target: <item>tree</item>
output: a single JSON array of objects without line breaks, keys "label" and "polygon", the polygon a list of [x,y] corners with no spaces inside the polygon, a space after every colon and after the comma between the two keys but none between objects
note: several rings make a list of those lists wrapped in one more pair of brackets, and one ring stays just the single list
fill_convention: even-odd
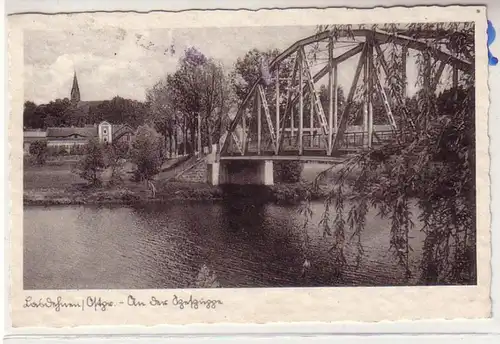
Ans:
[{"label": "tree", "polygon": [[[252,49],[246,53],[244,57],[238,58],[234,66],[234,69],[230,75],[231,79],[232,87],[236,96],[238,107],[242,104],[244,100],[254,83],[263,75],[268,82],[274,83],[276,79],[276,71],[268,71],[268,65],[281,53],[278,49],[263,51],[256,49]],[[288,82],[293,66],[293,61],[290,57],[280,62],[279,75],[279,79],[280,89],[283,90],[287,87],[289,87]],[[268,102],[268,106],[270,113],[276,113],[276,88],[270,85],[266,92],[269,97]],[[280,92],[280,97],[279,101],[280,113],[284,114],[286,106],[286,92]],[[256,132],[257,120],[251,120],[251,114],[248,125],[250,132]],[[263,135],[267,135],[267,130],[264,125],[263,131]],[[283,115],[282,120],[285,120]]]},{"label": "tree", "polygon": [[144,123],[144,115],[148,109],[148,103],[141,102],[136,100],[127,99],[117,96],[116,95],[113,99],[104,101],[95,107],[89,108],[89,112],[90,124],[106,121],[113,123],[127,124],[134,128],[135,128]]},{"label": "tree", "polygon": [[[257,49],[253,49],[248,51],[243,58],[238,58],[235,64],[233,72],[231,74],[231,80],[234,91],[241,104],[255,82],[262,74],[262,64],[269,63],[281,53],[278,49],[270,50],[264,52]],[[280,86],[283,90],[287,85],[287,79],[289,78],[293,68],[291,59],[286,59],[280,63]],[[268,105],[272,108],[274,102]]]},{"label": "tree", "polygon": [[86,148],[86,154],[78,163],[76,167],[78,173],[80,177],[88,181],[92,187],[101,186],[102,182],[100,174],[105,168],[106,166],[104,155],[104,149],[102,145],[95,140],[90,140]]},{"label": "tree", "polygon": [[30,101],[26,101],[24,105],[23,119],[25,128],[36,129],[44,129],[48,127],[56,127],[69,125],[71,122],[71,104],[68,98],[57,99],[46,104],[37,105]]},{"label": "tree", "polygon": [[174,74],[167,76],[167,82],[172,90],[173,100],[175,108],[182,113],[183,117],[184,137],[184,147],[187,147],[187,138],[189,129],[191,147],[196,147],[195,141],[197,124],[197,116],[201,115],[202,105],[201,92],[200,87],[201,83],[199,70],[208,60],[203,53],[192,47],[186,50],[183,57],[180,59],[178,69]]},{"label": "tree", "polygon": [[[333,102],[337,101],[338,107],[338,116],[340,116],[345,108],[346,102],[345,95],[343,87],[339,84],[337,91],[337,97],[334,93],[334,97]],[[328,89],[326,85],[321,85],[319,95],[320,101],[324,110],[325,114],[328,114],[329,104],[328,98],[329,94],[328,93]],[[304,113],[308,113],[310,105],[310,103],[306,101],[304,108]],[[296,120],[295,127],[298,127],[298,117]]]},{"label": "tree", "polygon": [[49,127],[61,127],[70,125],[71,111],[71,101],[67,98],[62,99],[57,99],[48,103],[45,106],[39,107],[42,112],[43,122],[44,120],[43,126],[44,128]]},{"label": "tree", "polygon": [[170,86],[169,88],[168,79],[166,78],[159,81],[151,88],[146,91],[146,98],[150,106],[150,110],[148,113],[148,120],[152,122],[158,132],[163,134],[164,140],[164,147],[170,151],[170,156],[174,152],[178,152],[178,133],[181,128],[181,122],[179,113],[175,109],[175,103],[174,92]]},{"label": "tree", "polygon": [[32,157],[33,155],[33,160],[35,164],[40,165],[44,165],[46,161],[48,151],[47,146],[47,142],[45,141],[36,141],[29,145],[29,152]]},{"label": "tree", "polygon": [[[164,99],[163,103],[170,102],[173,108],[181,113],[183,117],[184,137],[187,138],[187,132],[189,128],[191,139],[191,146],[196,147],[195,134],[201,121],[202,143],[211,146],[213,141],[219,139],[220,119],[227,112],[230,105],[231,90],[229,88],[230,83],[221,64],[217,61],[206,57],[200,52],[194,48],[188,48],[179,63],[179,67],[175,73],[167,77],[163,90],[164,96],[155,99]],[[184,147],[188,143],[185,138]]]},{"label": "tree", "polygon": [[151,180],[153,176],[160,172],[161,166],[163,162],[161,155],[161,146],[162,144],[160,136],[153,128],[147,125],[141,125],[137,130],[131,145],[130,156],[132,161],[136,166],[135,177],[136,181],[145,181],[147,182]]},{"label": "tree", "polygon": [[[261,51],[257,49],[253,49],[248,51],[243,58],[238,58],[234,66],[234,70],[231,74],[232,84],[236,94],[241,103],[244,99],[257,79],[261,76],[261,65],[263,59],[269,63],[280,54],[280,50],[276,49],[265,51]],[[285,81],[288,76],[292,68],[290,61],[287,60],[280,65],[281,69],[280,74]]]},{"label": "tree", "polygon": [[23,124],[24,128],[41,128],[43,123],[40,119],[35,116],[35,112],[37,108],[37,106],[34,102],[30,101],[26,101],[24,104],[23,117]]},{"label": "tree", "polygon": [[[405,113],[400,119],[403,130],[398,139],[383,146],[359,153],[344,164],[329,192],[321,222],[325,234],[334,237],[334,261],[340,269],[346,264],[344,246],[348,236],[358,240],[358,259],[361,259],[362,251],[361,239],[366,222],[366,216],[370,207],[377,209],[380,216],[390,220],[391,225],[390,246],[397,260],[404,269],[408,278],[413,274],[409,264],[411,249],[409,239],[415,216],[411,209],[415,203],[421,213],[420,218],[425,236],[420,275],[421,284],[433,284],[476,283],[475,176],[475,88],[473,74],[462,79],[460,88],[448,90],[438,97],[428,88],[423,87],[411,101],[398,105],[400,113]],[[412,24],[403,29],[418,33],[424,30],[432,30],[436,34],[428,46],[439,46],[443,41],[448,43],[448,49],[455,52],[460,58],[471,60],[475,50],[468,45],[473,44],[474,30],[473,24]],[[397,56],[389,58],[390,74],[395,74],[398,69]],[[388,85],[392,94],[399,92],[402,87],[400,79]],[[417,59],[418,72],[421,77],[428,69],[422,59]],[[457,34],[466,39],[456,40]],[[333,26],[332,31],[343,29]]]},{"label": "tree", "polygon": [[111,168],[111,184],[120,184],[122,181],[121,172],[123,165],[127,158],[129,153],[129,148],[128,144],[121,141],[118,141],[104,146],[104,158],[106,167]]},{"label": "tree", "polygon": [[222,117],[229,111],[231,95],[230,83],[224,72],[224,70],[221,64],[213,60],[209,60],[201,69],[202,79],[201,77],[202,103],[202,111],[203,119],[202,123],[205,127],[207,140],[206,144],[211,148],[214,140],[218,140],[220,136],[221,121]]}]

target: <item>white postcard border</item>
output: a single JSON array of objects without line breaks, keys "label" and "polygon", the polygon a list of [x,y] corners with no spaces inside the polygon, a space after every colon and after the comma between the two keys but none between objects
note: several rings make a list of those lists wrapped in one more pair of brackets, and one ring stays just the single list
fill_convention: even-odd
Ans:
[{"label": "white postcard border", "polygon": [[[301,289],[237,289],[182,291],[46,291],[22,292],[22,225],[22,115],[23,94],[22,63],[22,28],[36,29],[40,30],[78,24],[86,25],[91,22],[93,26],[109,25],[113,16],[112,23],[127,23],[127,27],[142,29],[155,26],[164,27],[168,22],[168,27],[200,27],[207,23],[217,22],[217,26],[299,25],[330,23],[332,17],[339,18],[338,23],[368,23],[379,22],[378,18],[397,18],[397,22],[414,22],[416,17],[428,22],[450,21],[450,12],[444,13],[440,7],[405,9],[347,10],[343,9],[315,10],[291,10],[281,11],[276,16],[276,11],[232,12],[227,11],[141,14],[84,14],[67,18],[53,16],[11,17],[9,21],[9,61],[11,114],[9,127],[11,196],[11,230],[12,276],[11,303],[14,326],[46,326],[59,327],[83,325],[109,325],[132,324],[136,325],[214,323],[255,323],[305,321],[370,321],[436,318],[484,318],[490,316],[490,210],[488,132],[488,105],[485,24],[485,7],[477,7],[478,13],[464,7],[453,7],[452,17],[454,21],[475,21],[476,25],[477,135],[477,154],[479,162],[477,167],[478,205],[478,286],[462,287],[313,288]],[[199,298],[223,299],[224,306],[215,310],[181,311],[175,312],[153,309],[128,311],[111,309],[107,312],[56,313],[52,311],[35,312],[21,308],[25,295],[62,296],[68,299],[91,295],[110,299],[126,297],[129,293],[146,299],[151,295],[163,294],[169,298],[175,293],[185,296],[191,293]],[[360,315],[359,308],[361,302],[366,308]]]}]

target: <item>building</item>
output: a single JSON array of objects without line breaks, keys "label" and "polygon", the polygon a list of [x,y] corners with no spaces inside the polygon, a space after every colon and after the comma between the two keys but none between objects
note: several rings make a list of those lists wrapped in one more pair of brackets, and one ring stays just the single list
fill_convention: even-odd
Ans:
[{"label": "building", "polygon": [[36,141],[46,141],[47,132],[46,131],[38,130],[30,130],[28,131],[24,131],[23,134],[23,150],[25,154],[29,153],[29,149],[31,144]]},{"label": "building", "polygon": [[29,153],[30,144],[36,141],[47,141],[47,148],[54,147],[64,149],[69,153],[76,146],[82,146],[88,144],[89,140],[96,139],[101,143],[123,142],[130,144],[134,133],[133,128],[127,125],[116,125],[103,121],[99,125],[82,127],[55,127],[49,128],[45,131],[24,131],[24,152]]},{"label": "building", "polygon": [[[98,124],[81,127],[50,127],[45,130],[24,131],[24,152],[29,153],[30,144],[36,141],[47,141],[47,148],[56,147],[70,152],[75,146],[81,146],[86,145],[91,139],[96,139],[101,143],[111,143],[119,141],[130,143],[134,132],[133,128],[126,124],[112,124],[106,121],[104,121]],[[72,88],[70,93],[72,105],[84,116],[88,114],[91,107],[98,105],[104,101],[81,101],[78,81],[75,73],[74,75]]]},{"label": "building", "polygon": [[76,72],[74,74],[72,86],[70,93],[70,100],[72,108],[73,115],[76,119],[75,124],[80,125],[84,125],[91,114],[96,112],[97,108],[107,100],[91,100],[89,101],[81,99],[80,90],[77,77]]}]

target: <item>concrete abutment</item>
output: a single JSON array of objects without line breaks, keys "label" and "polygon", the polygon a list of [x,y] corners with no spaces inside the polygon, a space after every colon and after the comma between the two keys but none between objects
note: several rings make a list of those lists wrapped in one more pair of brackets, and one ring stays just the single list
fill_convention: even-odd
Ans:
[{"label": "concrete abutment", "polygon": [[220,160],[222,161],[207,162],[208,171],[207,176],[207,181],[210,185],[233,184],[239,184],[244,185],[248,184],[261,185],[274,185],[273,164],[273,160],[257,160],[253,161],[243,160],[236,160],[228,161]]}]

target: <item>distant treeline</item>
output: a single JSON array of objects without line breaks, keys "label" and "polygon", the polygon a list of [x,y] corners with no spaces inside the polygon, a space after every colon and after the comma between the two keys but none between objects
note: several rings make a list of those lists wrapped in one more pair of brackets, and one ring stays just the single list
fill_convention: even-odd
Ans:
[{"label": "distant treeline", "polygon": [[31,101],[26,101],[24,105],[24,129],[44,129],[49,127],[83,126],[106,121],[113,123],[128,124],[135,128],[144,123],[149,109],[149,103],[124,98],[117,96],[110,100],[95,102],[82,102],[74,107],[68,98],[61,99],[57,99],[48,103],[38,105]]}]

